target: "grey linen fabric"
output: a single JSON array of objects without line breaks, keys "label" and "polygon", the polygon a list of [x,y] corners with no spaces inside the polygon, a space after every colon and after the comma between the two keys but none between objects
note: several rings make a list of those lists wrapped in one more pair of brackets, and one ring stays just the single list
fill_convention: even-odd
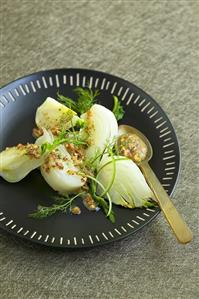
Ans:
[{"label": "grey linen fabric", "polygon": [[199,298],[198,271],[198,210],[199,206],[198,167],[199,144],[198,133],[199,95],[198,85],[199,77],[199,1],[116,1],[69,1],[0,0],[1,9],[0,24],[1,28],[0,79],[1,86],[23,75],[44,69],[68,67],[79,67],[97,69],[115,74],[135,83],[155,98],[169,116],[176,130],[181,147],[182,161],[181,177],[174,196],[173,201],[190,226],[194,234],[193,242],[185,247],[177,243],[162,215],[136,235],[106,246],[88,250],[62,251],[38,246],[22,240],[0,231],[0,299],[91,298],[111,298],[115,299],[132,298],[162,299]]}]

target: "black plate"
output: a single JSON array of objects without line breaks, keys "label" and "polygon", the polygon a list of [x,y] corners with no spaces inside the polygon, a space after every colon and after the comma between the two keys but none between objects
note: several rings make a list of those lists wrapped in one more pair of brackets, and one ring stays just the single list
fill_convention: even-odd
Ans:
[{"label": "black plate", "polygon": [[[179,171],[180,154],[177,139],[173,128],[167,116],[157,103],[147,94],[135,85],[115,76],[97,71],[81,69],[56,69],[58,70],[43,71],[21,78],[7,85],[0,90],[1,134],[0,150],[19,143],[24,143],[33,141],[31,134],[34,123],[35,112],[38,106],[49,96],[55,98],[58,90],[67,96],[74,97],[73,89],[77,86],[84,86],[89,83],[92,88],[101,90],[100,103],[111,109],[113,103],[112,94],[116,95],[121,99],[126,112],[122,123],[132,125],[142,131],[150,141],[155,152],[150,162],[151,166],[168,193],[171,194],[175,186]],[[157,216],[160,208],[146,209],[136,209],[132,210],[114,206],[116,217],[116,223],[112,224],[100,210],[98,213],[90,212],[83,207],[80,216],[58,214],[43,220],[34,220],[26,216],[35,209],[38,204],[51,204],[52,190],[42,178],[39,171],[35,170],[19,183],[11,184],[0,178],[0,227],[11,233],[38,243],[56,247],[87,247],[99,245],[123,238],[139,230]]]}]

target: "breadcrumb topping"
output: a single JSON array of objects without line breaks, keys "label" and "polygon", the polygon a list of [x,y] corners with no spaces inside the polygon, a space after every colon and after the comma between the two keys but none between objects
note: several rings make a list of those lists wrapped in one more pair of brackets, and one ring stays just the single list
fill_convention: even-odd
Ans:
[{"label": "breadcrumb topping", "polygon": [[35,144],[31,144],[27,143],[28,144],[24,145],[20,143],[15,147],[20,150],[25,150],[26,154],[31,158],[38,159],[41,157],[40,147],[39,146]]}]

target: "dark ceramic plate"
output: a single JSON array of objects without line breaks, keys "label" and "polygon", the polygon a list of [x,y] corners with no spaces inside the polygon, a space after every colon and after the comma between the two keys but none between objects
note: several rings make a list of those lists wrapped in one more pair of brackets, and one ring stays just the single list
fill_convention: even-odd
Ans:
[{"label": "dark ceramic plate", "polygon": [[[55,98],[58,90],[67,96],[74,97],[73,89],[77,86],[84,86],[88,84],[94,89],[99,89],[101,93],[100,98],[100,103],[111,109],[113,102],[112,96],[117,95],[121,100],[126,113],[122,123],[132,125],[142,131],[150,141],[154,151],[154,155],[150,162],[150,164],[164,187],[170,195],[173,191],[178,177],[180,157],[177,139],[173,128],[167,116],[157,103],[147,94],[135,85],[115,76],[97,71],[80,69],[56,69],[58,70],[43,71],[21,78],[7,85],[0,90],[1,134],[1,140],[0,149],[20,143],[32,142],[31,132],[34,125],[34,118],[37,107],[49,96]],[[82,206],[82,212],[80,216],[58,214],[43,220],[30,219],[27,215],[35,209],[39,203],[46,205],[52,203],[52,190],[45,182],[37,169],[19,183],[11,184],[0,178],[0,227],[8,232],[35,242],[56,247],[69,247],[74,248],[100,245],[123,238],[141,229],[159,214],[159,208],[145,209],[136,209],[132,210],[114,206],[116,217],[116,223],[112,224],[100,210],[98,213],[90,212]]]}]

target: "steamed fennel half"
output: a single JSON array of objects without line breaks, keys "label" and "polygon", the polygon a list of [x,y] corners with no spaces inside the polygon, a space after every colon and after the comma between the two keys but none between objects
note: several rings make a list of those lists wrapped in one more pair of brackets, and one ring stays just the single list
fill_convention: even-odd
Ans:
[{"label": "steamed fennel half", "polygon": [[42,176],[45,180],[57,193],[54,202],[51,206],[43,206],[39,205],[36,210],[29,216],[40,219],[47,217],[59,212],[66,212],[68,210],[74,214],[80,214],[81,210],[75,203],[76,197],[81,197],[85,206],[92,211],[96,211],[101,208],[109,220],[115,223],[115,214],[112,207],[112,204],[120,205],[127,208],[145,207],[155,205],[152,200],[154,196],[138,166],[130,159],[118,153],[117,143],[118,133],[118,125],[117,121],[123,118],[124,112],[122,105],[117,97],[113,95],[113,112],[96,102],[99,96],[99,91],[93,92],[91,89],[78,87],[74,91],[76,95],[76,100],[57,93],[58,101],[49,97],[37,108],[35,119],[36,127],[33,131],[36,139],[34,144],[19,144],[13,147],[7,148],[0,153],[0,175],[7,181],[12,183],[17,182],[24,178],[32,170],[39,168]]}]

